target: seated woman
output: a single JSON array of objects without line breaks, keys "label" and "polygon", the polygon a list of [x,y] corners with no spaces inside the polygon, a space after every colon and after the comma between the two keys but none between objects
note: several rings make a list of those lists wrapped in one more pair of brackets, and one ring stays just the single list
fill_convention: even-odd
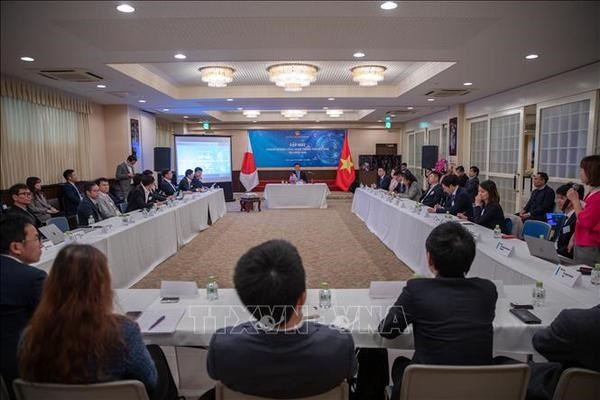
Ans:
[{"label": "seated woman", "polygon": [[[557,252],[561,255],[569,258],[573,258],[573,249],[568,246],[572,236],[574,234],[576,225],[577,217],[571,201],[567,197],[567,192],[575,185],[570,182],[556,189],[556,203],[559,209],[565,214],[565,218],[559,226],[557,226],[557,230],[554,234],[554,239],[556,243]],[[577,185],[577,190],[580,201],[583,199],[584,191],[583,185]]]},{"label": "seated woman", "polygon": [[43,223],[52,217],[62,215],[59,210],[50,205],[47,200],[42,191],[41,179],[37,177],[27,177],[26,184],[29,188],[32,194],[32,201],[29,207],[31,212]]},{"label": "seated woman", "polygon": [[422,193],[416,178],[410,171],[406,170],[402,173],[401,171],[402,183],[406,189],[404,193],[400,193],[399,197],[403,198],[407,198],[418,202],[422,194]]},{"label": "seated woman", "polygon": [[165,398],[156,394],[164,392],[162,380],[172,379],[168,371],[158,374],[155,363],[143,342],[140,330],[137,324],[126,317],[113,313],[113,294],[107,260],[102,252],[90,245],[68,245],[58,253],[45,284],[41,300],[22,336],[18,354],[20,376],[27,381],[36,382],[72,384],[84,384],[129,379],[139,380],[145,385],[152,398]]},{"label": "seated woman", "polygon": [[[492,180],[487,180],[480,183],[478,193],[475,199],[475,206],[473,209],[473,215],[468,219],[477,224],[494,230],[497,224],[504,233],[505,231],[505,218],[503,210],[499,203],[500,199],[496,184]],[[467,216],[463,214],[458,214],[459,218],[463,219],[467,219]]]}]

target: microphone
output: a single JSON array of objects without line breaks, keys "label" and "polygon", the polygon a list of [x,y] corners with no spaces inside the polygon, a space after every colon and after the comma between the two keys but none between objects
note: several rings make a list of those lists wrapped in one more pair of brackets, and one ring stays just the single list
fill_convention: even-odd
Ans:
[{"label": "microphone", "polygon": [[572,189],[576,191],[580,191],[579,190],[581,186],[582,185],[580,185],[576,183],[575,182],[572,186]]}]

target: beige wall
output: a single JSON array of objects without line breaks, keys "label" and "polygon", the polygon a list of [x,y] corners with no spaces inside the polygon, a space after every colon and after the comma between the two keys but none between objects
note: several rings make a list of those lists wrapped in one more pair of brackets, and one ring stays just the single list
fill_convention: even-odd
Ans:
[{"label": "beige wall", "polygon": [[107,176],[109,170],[107,166],[106,149],[105,122],[104,110],[103,106],[91,102],[92,112],[88,118],[89,123],[90,141],[90,152],[91,176],[90,178],[103,176]]},{"label": "beige wall", "polygon": [[106,144],[106,154],[107,174],[109,178],[114,178],[115,169],[118,164],[124,161],[130,152],[129,122],[128,119],[128,107],[125,105],[109,105],[104,107],[104,121]]}]

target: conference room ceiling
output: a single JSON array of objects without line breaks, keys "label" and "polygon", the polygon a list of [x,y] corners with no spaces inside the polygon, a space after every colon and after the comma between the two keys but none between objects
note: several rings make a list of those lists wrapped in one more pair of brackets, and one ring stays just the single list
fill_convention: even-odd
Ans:
[{"label": "conference room ceiling", "polygon": [[[123,14],[114,9],[121,1],[63,2],[1,2],[1,73],[71,92],[101,104],[128,104],[181,122],[183,116],[235,123],[247,121],[239,108],[265,111],[258,118],[261,122],[282,120],[279,110],[301,109],[310,111],[301,121],[340,121],[324,116],[323,107],[344,110],[343,121],[377,122],[389,111],[398,111],[395,121],[406,121],[542,79],[600,60],[600,2],[399,2],[395,10],[383,11],[380,1],[299,1],[295,2],[257,1],[206,2],[176,1],[132,1],[135,13]],[[300,61],[319,66],[316,81],[300,92],[287,92],[269,82],[266,68],[272,64]],[[200,80],[198,68],[209,65],[225,65],[236,69],[232,82],[226,88],[210,88]],[[362,87],[352,81],[350,69],[356,65],[386,65],[385,80],[375,87]],[[90,72],[103,78],[101,82],[82,83],[52,80],[39,74],[42,69],[74,69]],[[426,93],[440,89],[469,89],[469,93],[459,96],[433,98]],[[186,54],[186,60],[174,60],[175,53]],[[21,62],[21,56],[32,56],[35,62]],[[525,55],[540,54],[537,60],[526,60]],[[357,51],[365,53],[363,58],[353,58]],[[107,85],[104,89],[97,89],[97,83]]]}]

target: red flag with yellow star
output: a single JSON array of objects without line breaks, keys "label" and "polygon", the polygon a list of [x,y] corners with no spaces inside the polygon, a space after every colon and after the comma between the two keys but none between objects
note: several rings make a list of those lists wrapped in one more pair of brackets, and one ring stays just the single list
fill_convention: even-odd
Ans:
[{"label": "red flag with yellow star", "polygon": [[344,141],[343,147],[341,152],[339,164],[337,169],[336,182],[337,186],[344,191],[348,191],[355,179],[356,174],[352,160],[349,146],[348,141],[348,135],[346,134]]}]

